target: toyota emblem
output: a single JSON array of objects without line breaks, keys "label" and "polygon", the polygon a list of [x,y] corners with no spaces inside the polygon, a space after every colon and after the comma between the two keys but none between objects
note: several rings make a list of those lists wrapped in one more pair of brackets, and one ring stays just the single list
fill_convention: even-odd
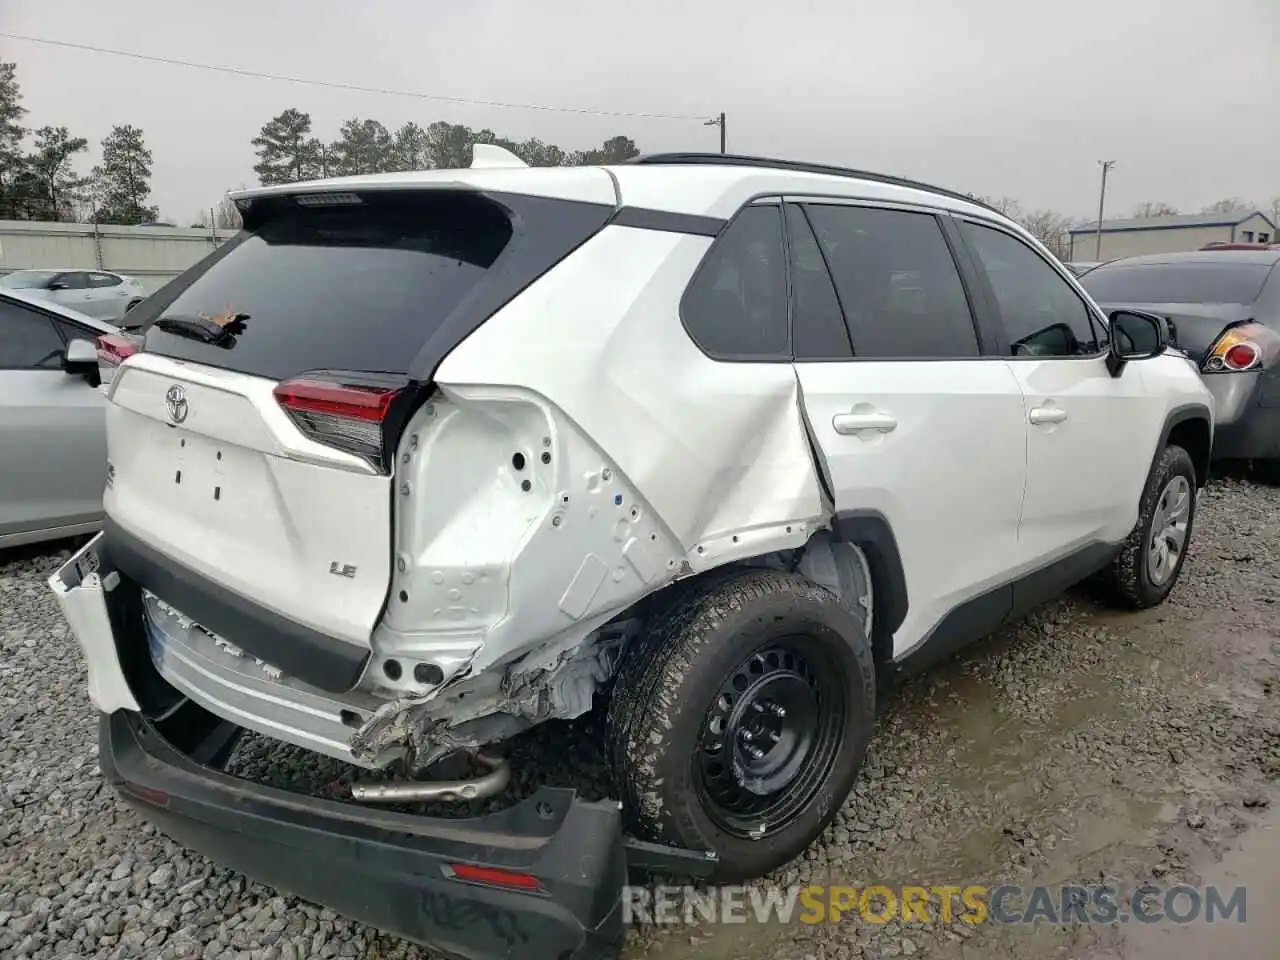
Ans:
[{"label": "toyota emblem", "polygon": [[187,418],[189,406],[183,387],[179,385],[172,385],[165,394],[165,403],[169,419],[175,424],[183,422]]}]

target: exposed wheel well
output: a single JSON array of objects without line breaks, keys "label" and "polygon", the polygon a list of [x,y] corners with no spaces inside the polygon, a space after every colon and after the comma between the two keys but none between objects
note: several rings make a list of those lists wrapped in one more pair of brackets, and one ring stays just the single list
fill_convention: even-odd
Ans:
[{"label": "exposed wheel well", "polygon": [[891,620],[895,615],[894,598],[885,586],[888,576],[882,574],[883,558],[874,545],[842,539],[839,531],[822,530],[812,536],[804,546],[742,559],[678,580],[644,599],[617,619],[638,617],[648,622],[703,582],[720,578],[743,569],[772,569],[800,574],[834,593],[844,607],[862,622],[877,664],[887,662],[892,657],[892,633],[899,623]]},{"label": "exposed wheel well", "polygon": [[1208,482],[1211,453],[1211,433],[1208,421],[1197,417],[1183,420],[1175,424],[1169,434],[1166,444],[1179,446],[1186,450],[1191,457],[1196,473],[1197,487],[1203,487]]}]

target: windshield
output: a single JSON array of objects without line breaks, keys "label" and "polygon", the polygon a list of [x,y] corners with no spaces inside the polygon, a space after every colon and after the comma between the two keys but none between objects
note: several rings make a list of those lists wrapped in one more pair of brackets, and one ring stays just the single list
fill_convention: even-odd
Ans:
[{"label": "windshield", "polygon": [[1079,281],[1096,301],[1115,303],[1190,303],[1249,304],[1256,299],[1271,268],[1269,264],[1229,262],[1215,263],[1194,261],[1179,263],[1125,264],[1121,263],[1100,266],[1084,274]]},{"label": "windshield", "polygon": [[45,287],[50,280],[56,275],[56,271],[36,270],[19,270],[0,278],[0,287],[11,289],[36,289]]}]

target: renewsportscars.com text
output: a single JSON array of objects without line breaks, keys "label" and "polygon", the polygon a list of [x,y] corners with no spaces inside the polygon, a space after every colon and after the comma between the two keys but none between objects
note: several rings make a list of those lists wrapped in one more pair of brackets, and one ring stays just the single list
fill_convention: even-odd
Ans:
[{"label": "renewsportscars.com text", "polygon": [[894,921],[928,923],[1080,924],[1145,923],[1246,922],[1247,888],[1142,885],[1126,893],[1110,885],[1075,885],[1023,887],[1012,885],[851,886],[847,885],[784,887],[726,886],[703,888],[684,886],[627,887],[623,902],[625,921],[660,924],[727,923],[837,923],[847,918],[880,924]]}]

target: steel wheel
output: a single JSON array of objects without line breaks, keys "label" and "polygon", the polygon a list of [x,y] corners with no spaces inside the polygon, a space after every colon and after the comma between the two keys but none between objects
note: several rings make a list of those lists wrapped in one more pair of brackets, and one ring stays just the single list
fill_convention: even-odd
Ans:
[{"label": "steel wheel", "polygon": [[740,838],[758,839],[784,829],[807,807],[841,749],[846,726],[847,692],[837,680],[841,675],[817,642],[807,636],[781,639],[752,654],[728,676],[706,713],[695,760],[697,782],[709,816],[722,830]]},{"label": "steel wheel", "polygon": [[1178,475],[1171,478],[1159,495],[1151,524],[1151,535],[1148,548],[1148,574],[1155,587],[1163,586],[1174,575],[1187,542],[1193,495],[1190,484],[1184,476]]}]

